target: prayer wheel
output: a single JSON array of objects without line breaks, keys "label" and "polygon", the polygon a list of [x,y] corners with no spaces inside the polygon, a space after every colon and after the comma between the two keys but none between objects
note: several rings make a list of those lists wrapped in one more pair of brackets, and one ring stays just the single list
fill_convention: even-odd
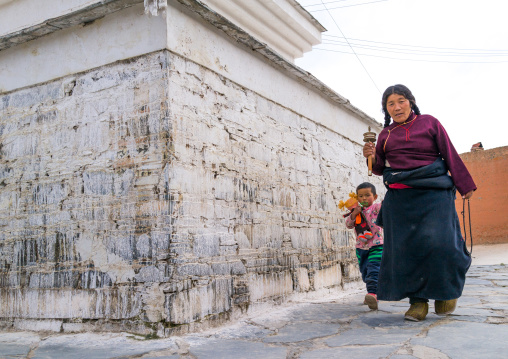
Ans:
[{"label": "prayer wheel", "polygon": [[[367,132],[363,134],[364,138],[364,142],[370,142],[375,143],[376,139],[376,134],[375,132],[371,132],[371,127],[369,126],[368,128],[368,132]],[[368,159],[368,175],[371,176],[372,176],[372,156],[369,156]]]}]

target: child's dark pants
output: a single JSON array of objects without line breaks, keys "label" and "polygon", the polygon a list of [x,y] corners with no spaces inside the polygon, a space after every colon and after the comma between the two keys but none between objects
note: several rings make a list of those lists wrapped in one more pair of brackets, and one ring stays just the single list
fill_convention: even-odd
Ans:
[{"label": "child's dark pants", "polygon": [[356,253],[359,263],[359,268],[362,275],[362,279],[366,284],[368,294],[369,293],[377,294],[378,277],[382,254],[383,246],[379,245],[380,246],[373,246],[368,250],[356,249]]}]

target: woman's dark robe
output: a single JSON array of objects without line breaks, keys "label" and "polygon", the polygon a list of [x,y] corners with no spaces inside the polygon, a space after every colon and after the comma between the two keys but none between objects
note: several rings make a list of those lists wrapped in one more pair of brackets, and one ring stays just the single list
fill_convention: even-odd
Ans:
[{"label": "woman's dark robe", "polygon": [[[413,113],[405,125],[393,124],[383,130],[376,145],[376,164],[373,169],[374,174],[383,175],[385,184],[388,188],[377,223],[383,227],[384,237],[384,247],[378,283],[378,299],[383,300],[398,300],[409,297],[445,300],[458,298],[462,293],[466,273],[471,263],[471,259],[461,234],[455,203],[456,187],[462,195],[476,188],[474,182],[448,137],[447,133],[437,119],[428,115],[421,115],[415,118]],[[390,184],[402,184],[409,188],[390,188]]]},{"label": "woman's dark robe", "polygon": [[438,159],[433,164],[411,171],[405,171],[385,169],[384,180],[387,184],[400,183],[412,187],[403,189],[389,189],[383,202],[377,222],[384,230],[384,246],[378,282],[378,299],[394,301],[409,297],[413,297],[442,300],[454,299],[460,297],[464,286],[466,273],[471,263],[471,259],[460,231],[460,225],[455,208],[455,188],[443,159]]}]

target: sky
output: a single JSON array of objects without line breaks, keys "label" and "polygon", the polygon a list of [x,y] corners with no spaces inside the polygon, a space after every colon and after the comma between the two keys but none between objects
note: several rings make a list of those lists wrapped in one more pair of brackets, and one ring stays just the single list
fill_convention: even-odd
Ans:
[{"label": "sky", "polygon": [[322,43],[296,61],[296,65],[309,72],[360,109],[383,124],[384,116],[381,110],[381,95],[388,86],[400,83],[405,85],[411,90],[422,113],[434,116],[443,124],[458,153],[468,152],[473,144],[481,142],[485,149],[508,146],[508,1],[504,0],[297,0],[328,30],[322,34]]}]

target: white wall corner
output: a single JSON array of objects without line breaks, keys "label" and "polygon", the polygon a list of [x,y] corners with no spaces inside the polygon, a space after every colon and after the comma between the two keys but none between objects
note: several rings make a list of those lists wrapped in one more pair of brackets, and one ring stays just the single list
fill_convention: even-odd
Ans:
[{"label": "white wall corner", "polygon": [[145,13],[153,16],[157,16],[165,11],[167,7],[167,0],[144,0]]}]

